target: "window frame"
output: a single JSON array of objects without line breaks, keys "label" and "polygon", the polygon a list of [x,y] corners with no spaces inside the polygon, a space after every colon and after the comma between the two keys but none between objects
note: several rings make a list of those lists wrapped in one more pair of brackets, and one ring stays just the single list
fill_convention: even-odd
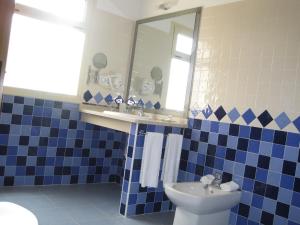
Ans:
[{"label": "window frame", "polygon": [[[88,1],[84,0],[86,1],[85,16],[82,22],[74,22],[60,17],[50,13],[32,7],[17,3],[15,5],[14,14],[18,14],[27,17],[39,20],[56,24],[64,25],[81,31],[82,32],[86,33],[86,20],[88,8]],[[3,94],[6,95],[21,96],[26,97],[39,98],[49,100],[60,101],[64,101],[72,103],[80,103],[81,101],[79,94],[80,92],[80,85],[82,78],[82,64],[79,73],[78,81],[77,94],[75,95],[70,95],[51,92],[41,91],[22,88],[15,87],[3,86]],[[83,50],[83,54],[82,59],[84,55],[84,49]],[[85,42],[83,47],[85,48]]]}]

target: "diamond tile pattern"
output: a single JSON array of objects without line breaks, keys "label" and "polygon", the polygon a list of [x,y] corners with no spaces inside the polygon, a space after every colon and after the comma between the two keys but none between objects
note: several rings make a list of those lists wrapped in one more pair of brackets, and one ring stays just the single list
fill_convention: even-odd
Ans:
[{"label": "diamond tile pattern", "polygon": [[278,117],[275,118],[276,125],[277,124],[280,129],[283,129],[288,126],[291,122],[291,121],[285,112],[281,113]]},{"label": "diamond tile pattern", "polygon": [[[123,98],[123,97],[119,95],[114,98],[111,94],[109,94],[104,98],[102,94],[99,91],[94,97],[92,94],[88,89],[84,94],[83,97],[83,101],[84,99],[85,103],[98,104],[102,103],[103,99],[104,100],[104,104],[109,105],[113,103],[114,101],[116,104],[120,104],[125,102]],[[154,109],[158,110],[161,109],[161,104],[160,102],[156,102],[155,104],[150,101],[149,101],[145,104],[144,100],[143,99],[139,99],[137,102],[133,97],[130,97],[126,102],[128,104],[136,104],[140,107],[146,107],[146,109]],[[91,101],[94,100],[94,102]]]},{"label": "diamond tile pattern", "polygon": [[89,92],[91,91],[86,91],[84,94],[83,99],[84,97],[85,102],[89,102],[93,97],[91,93]]},{"label": "diamond tile pattern", "polygon": [[[238,110],[237,108],[234,108],[227,113],[226,112],[223,106],[219,106],[215,112],[213,112],[212,108],[208,105],[207,107],[201,110],[196,107],[192,108],[191,109],[191,114],[193,118],[199,118],[197,117],[203,118],[199,114],[201,111],[205,119],[210,119],[219,121],[223,121],[227,114],[227,116],[233,124],[234,123],[238,121],[242,126],[243,122],[239,120],[242,116],[244,123],[244,124],[249,125],[255,121],[258,121],[262,128],[268,127],[273,121],[274,121],[278,128],[282,130],[285,129],[289,129],[289,131],[293,131],[294,133],[294,130],[290,130],[289,124],[294,124],[295,128],[300,132],[300,117],[299,117],[292,122],[288,115],[284,112],[280,113],[274,120],[270,113],[266,110],[257,116],[255,114],[250,107],[246,112],[245,112],[241,115]],[[214,113],[216,119],[214,119],[210,116]]]},{"label": "diamond tile pattern", "polygon": [[233,124],[240,116],[240,114],[236,108],[233,108],[228,114],[228,116],[230,119]]},{"label": "diamond tile pattern", "polygon": [[102,103],[100,102],[104,99],[100,92],[98,92],[94,97],[95,100],[97,104]]},{"label": "diamond tile pattern", "polygon": [[150,101],[148,101],[145,105],[146,109],[151,109],[153,107],[153,103]]},{"label": "diamond tile pattern", "polygon": [[222,106],[221,106],[215,111],[215,115],[220,122],[226,115],[226,112]]},{"label": "diamond tile pattern", "polygon": [[207,119],[211,116],[213,112],[211,107],[210,106],[209,104],[205,109],[202,110],[202,112],[205,118]]},{"label": "diamond tile pattern", "polygon": [[248,109],[242,116],[247,125],[248,125],[253,122],[256,118],[256,117],[252,110],[250,109]]},{"label": "diamond tile pattern", "polygon": [[258,116],[258,119],[263,127],[265,127],[270,123],[274,120],[273,119],[269,112],[268,112],[266,109],[263,113]]},{"label": "diamond tile pattern", "polygon": [[3,98],[3,105],[0,117],[0,186],[38,185],[92,183],[111,182],[122,182],[124,158],[123,154],[127,135],[113,130],[84,123],[80,121],[80,117],[79,106],[75,104],[38,99],[8,96],[6,94]]},{"label": "diamond tile pattern", "polygon": [[300,117],[297,118],[297,119],[293,121],[293,123],[300,133]]},{"label": "diamond tile pattern", "polygon": [[105,102],[109,105],[114,101],[112,95],[110,94],[105,97]]}]

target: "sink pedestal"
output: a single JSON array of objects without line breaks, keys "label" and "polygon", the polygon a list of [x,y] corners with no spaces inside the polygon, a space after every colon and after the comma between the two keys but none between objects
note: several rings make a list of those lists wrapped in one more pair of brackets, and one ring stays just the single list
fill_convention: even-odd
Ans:
[{"label": "sink pedestal", "polygon": [[228,225],[229,221],[230,210],[226,210],[221,212],[209,214],[202,215],[198,215],[187,211],[182,208],[178,207],[177,206],[174,221],[173,225],[223,225]]}]

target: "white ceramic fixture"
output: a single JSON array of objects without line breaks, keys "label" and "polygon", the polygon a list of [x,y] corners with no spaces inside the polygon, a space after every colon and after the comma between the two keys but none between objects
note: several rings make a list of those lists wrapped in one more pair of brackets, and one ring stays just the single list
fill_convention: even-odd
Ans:
[{"label": "white ceramic fixture", "polygon": [[210,186],[206,189],[203,184],[199,182],[190,182],[188,183],[173,183],[165,185],[165,190],[166,194],[173,203],[177,206],[173,225],[228,225],[229,219],[230,209],[240,202],[241,195],[240,191],[227,192],[223,191],[216,187]]},{"label": "white ceramic fixture", "polygon": [[35,215],[30,211],[16,204],[7,202],[0,202],[0,224],[3,225],[38,225],[38,221]]}]

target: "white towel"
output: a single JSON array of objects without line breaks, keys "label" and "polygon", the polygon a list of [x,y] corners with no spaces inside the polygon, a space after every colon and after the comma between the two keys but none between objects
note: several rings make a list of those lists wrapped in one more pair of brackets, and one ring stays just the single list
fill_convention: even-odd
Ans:
[{"label": "white towel", "polygon": [[145,136],[144,146],[143,153],[140,178],[140,183],[142,187],[152,187],[156,188],[158,185],[161,157],[163,142],[163,134],[157,133],[148,132]]},{"label": "white towel", "polygon": [[212,184],[212,183],[215,179],[216,178],[212,175],[211,174],[201,177],[200,182],[205,185],[209,185]]},{"label": "white towel", "polygon": [[162,171],[161,179],[164,183],[172,183],[177,181],[180,159],[182,147],[183,137],[182,135],[174,134],[169,134],[167,140],[165,151],[163,166]]},{"label": "white towel", "polygon": [[240,188],[238,184],[233,181],[229,181],[231,182],[224,183],[220,185],[221,190],[229,192],[236,191]]}]

